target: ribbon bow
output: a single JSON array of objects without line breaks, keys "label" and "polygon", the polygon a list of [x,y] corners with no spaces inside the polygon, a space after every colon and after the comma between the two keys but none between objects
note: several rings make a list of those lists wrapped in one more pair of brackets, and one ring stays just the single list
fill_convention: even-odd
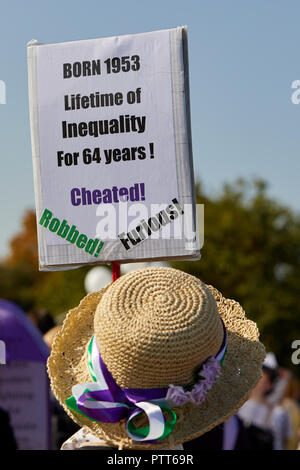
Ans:
[{"label": "ribbon bow", "polygon": [[[89,344],[88,351],[88,356],[89,372],[94,381],[73,386],[72,391],[73,395],[66,400],[66,404],[70,409],[79,413],[92,420],[100,422],[113,423],[119,422],[122,419],[126,419],[126,430],[129,437],[136,441],[152,441],[161,440],[167,437],[173,431],[177,418],[175,412],[168,407],[168,403],[166,399],[167,388],[142,389],[124,389],[118,386],[106,366],[102,359],[97,345],[96,338],[93,336]],[[133,423],[134,418],[144,413],[148,416],[149,425],[137,429]],[[171,418],[171,420],[166,421],[163,411],[167,412]]]}]

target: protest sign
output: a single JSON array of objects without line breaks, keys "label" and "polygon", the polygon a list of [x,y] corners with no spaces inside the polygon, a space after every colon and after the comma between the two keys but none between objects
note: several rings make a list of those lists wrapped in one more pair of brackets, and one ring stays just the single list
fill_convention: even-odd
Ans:
[{"label": "protest sign", "polygon": [[31,41],[28,46],[29,92],[32,146],[39,248],[40,269],[55,269],[86,264],[171,258],[199,258],[199,242],[196,217],[189,108],[187,33],[183,26],[174,29],[131,35],[44,45]]},{"label": "protest sign", "polygon": [[47,450],[51,448],[50,406],[49,383],[46,368],[46,362],[49,352],[40,333],[21,310],[15,304],[0,299],[0,339],[5,345],[6,355],[5,360],[0,366],[0,406],[9,413],[10,420],[19,449]]}]

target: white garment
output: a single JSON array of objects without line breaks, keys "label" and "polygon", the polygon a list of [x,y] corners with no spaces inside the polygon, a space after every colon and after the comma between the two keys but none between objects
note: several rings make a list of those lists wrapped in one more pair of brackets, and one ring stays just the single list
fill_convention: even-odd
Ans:
[{"label": "white garment", "polygon": [[[63,443],[60,450],[79,450],[85,447],[93,448],[96,450],[98,446],[100,448],[107,447],[107,449],[112,449],[107,443],[83,428],[82,428],[74,434],[67,440]],[[174,446],[174,450],[183,450],[182,444]],[[161,450],[171,450],[167,448],[158,449]]]},{"label": "white garment", "polygon": [[294,434],[290,417],[283,407],[278,405],[272,408],[265,404],[250,399],[239,409],[238,415],[246,425],[253,425],[272,432],[274,440],[273,445],[274,450],[284,450],[287,440]]},{"label": "white garment", "polygon": [[270,429],[268,424],[270,413],[270,408],[266,405],[250,399],[242,406],[238,412],[238,415],[246,425],[254,425],[261,428],[266,429]]},{"label": "white garment", "polygon": [[274,437],[274,450],[284,450],[286,446],[287,440],[293,437],[293,429],[291,420],[290,416],[283,407],[278,405],[274,407],[271,417],[271,429],[273,433]]}]

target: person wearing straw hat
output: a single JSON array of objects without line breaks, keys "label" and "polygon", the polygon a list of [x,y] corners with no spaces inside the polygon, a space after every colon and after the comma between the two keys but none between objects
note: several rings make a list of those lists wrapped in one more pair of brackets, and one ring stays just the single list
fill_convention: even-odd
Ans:
[{"label": "person wearing straw hat", "polygon": [[259,334],[256,324],[246,318],[244,310],[236,301],[224,298],[214,287],[205,284],[197,278],[179,270],[163,267],[154,267],[138,270],[125,275],[98,292],[87,295],[78,306],[68,313],[61,329],[55,338],[48,362],[48,371],[53,392],[73,420],[98,440],[118,449],[153,449],[172,448],[205,433],[234,415],[247,399],[251,391],[260,379],[265,352],[264,346],[259,342]]}]

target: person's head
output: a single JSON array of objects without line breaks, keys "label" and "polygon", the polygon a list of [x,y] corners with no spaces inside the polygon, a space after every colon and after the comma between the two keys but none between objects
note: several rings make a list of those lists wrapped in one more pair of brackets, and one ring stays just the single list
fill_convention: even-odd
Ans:
[{"label": "person's head", "polygon": [[268,352],[262,366],[264,379],[265,391],[265,396],[266,396],[272,393],[277,382],[279,377],[279,368],[277,360],[275,354],[271,352]]},{"label": "person's head", "polygon": [[147,268],[126,274],[97,293],[90,294],[83,299],[78,307],[69,312],[60,331],[56,336],[48,363],[48,369],[54,393],[69,415],[80,425],[90,429],[92,433],[115,447],[140,449],[169,447],[171,441],[176,445],[203,434],[232,416],[247,399],[251,390],[259,380],[265,352],[263,345],[258,341],[259,333],[255,323],[246,319],[244,309],[236,302],[225,298],[214,288],[205,284],[193,276],[171,268]]}]

